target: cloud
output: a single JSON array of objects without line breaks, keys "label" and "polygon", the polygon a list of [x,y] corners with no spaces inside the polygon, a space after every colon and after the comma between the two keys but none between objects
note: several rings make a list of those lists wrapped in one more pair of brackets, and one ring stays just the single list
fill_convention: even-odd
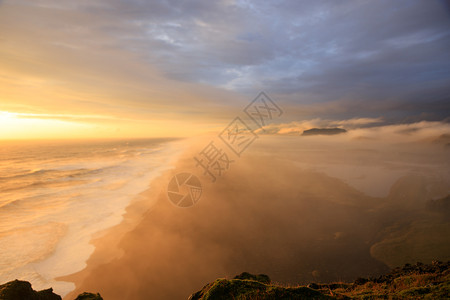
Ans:
[{"label": "cloud", "polygon": [[426,120],[442,120],[450,114],[447,88],[450,83],[448,51],[450,47],[450,19],[440,1],[370,1],[346,2],[324,1],[188,1],[140,1],[136,0],[60,1],[39,0],[35,1],[18,0],[1,2],[0,33],[2,37],[1,61],[4,66],[0,83],[7,94],[0,110],[12,105],[40,108],[44,114],[48,109],[67,114],[78,108],[83,115],[87,109],[96,113],[138,115],[142,117],[193,116],[189,120],[213,118],[225,119],[261,90],[265,90],[293,113],[290,121],[296,120],[299,107],[309,106],[308,117],[327,119],[375,118],[382,115],[385,120],[401,120],[426,113]]},{"label": "cloud", "polygon": [[365,139],[380,140],[392,144],[418,142],[427,142],[427,143],[435,141],[439,137],[450,133],[450,124],[441,122],[432,122],[422,121],[417,123],[405,124],[397,124],[382,126],[367,128],[360,128],[348,131],[348,139]]},{"label": "cloud", "polygon": [[424,121],[406,124],[389,124],[383,123],[383,119],[379,118],[367,118],[343,120],[328,120],[316,118],[315,119],[278,124],[271,124],[263,128],[256,131],[257,134],[276,135],[301,135],[303,131],[315,128],[342,128],[347,130],[347,134],[337,137],[345,141],[364,140],[377,140],[389,143],[424,142],[430,142],[434,141],[440,137],[445,136],[450,134],[450,124],[445,122],[432,122]]},{"label": "cloud", "polygon": [[361,127],[365,125],[372,125],[377,123],[381,123],[383,122],[383,118],[379,117],[381,118],[354,118],[346,120],[335,121],[331,122],[330,126],[343,126],[347,128],[357,127]]}]

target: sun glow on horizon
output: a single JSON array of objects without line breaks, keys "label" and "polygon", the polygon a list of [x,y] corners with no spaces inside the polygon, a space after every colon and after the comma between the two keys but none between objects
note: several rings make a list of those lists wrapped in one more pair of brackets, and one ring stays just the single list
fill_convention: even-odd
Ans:
[{"label": "sun glow on horizon", "polygon": [[7,111],[0,111],[0,140],[13,139],[30,139],[53,138],[77,138],[82,137],[79,132],[85,132],[91,129],[92,125],[83,123],[50,118],[51,115],[26,114],[9,112]]},{"label": "sun glow on horizon", "polygon": [[178,137],[200,134],[205,131],[205,124],[190,124],[177,120],[133,120],[118,118],[112,116],[102,115],[86,115],[54,114],[44,113],[40,114],[32,113],[24,113],[4,111],[0,111],[0,140],[22,140],[55,139],[128,138]]}]

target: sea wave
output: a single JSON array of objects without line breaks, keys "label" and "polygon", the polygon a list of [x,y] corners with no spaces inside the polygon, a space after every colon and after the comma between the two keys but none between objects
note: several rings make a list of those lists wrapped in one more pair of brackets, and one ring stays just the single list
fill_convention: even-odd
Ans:
[{"label": "sea wave", "polygon": [[[56,281],[55,278],[79,271],[85,267],[85,262],[94,250],[90,242],[93,235],[119,223],[129,203],[134,197],[148,188],[150,181],[166,169],[171,168],[182,148],[179,143],[175,142],[149,140],[136,143],[115,142],[118,145],[90,144],[75,149],[65,145],[39,149],[20,149],[9,156],[3,156],[3,164],[0,170],[0,280],[4,282],[18,278],[30,281],[37,290],[53,286],[57,293],[64,295],[74,288],[73,284]],[[16,159],[19,152],[35,158],[27,163],[19,163]],[[18,245],[24,245],[28,249],[17,250]]]}]

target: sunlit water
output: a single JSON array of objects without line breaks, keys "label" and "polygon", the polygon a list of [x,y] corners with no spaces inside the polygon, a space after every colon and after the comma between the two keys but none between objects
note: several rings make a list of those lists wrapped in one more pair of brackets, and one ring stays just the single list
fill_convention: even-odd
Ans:
[{"label": "sunlit water", "polygon": [[0,283],[18,279],[30,281],[35,289],[53,287],[55,291],[63,296],[74,288],[72,283],[55,281],[56,277],[70,274],[83,269],[94,248],[89,242],[94,234],[121,222],[126,207],[135,196],[148,188],[151,180],[165,170],[172,166],[175,158],[182,151],[176,141],[160,139],[132,140],[93,142],[12,142],[1,144],[0,153]]}]

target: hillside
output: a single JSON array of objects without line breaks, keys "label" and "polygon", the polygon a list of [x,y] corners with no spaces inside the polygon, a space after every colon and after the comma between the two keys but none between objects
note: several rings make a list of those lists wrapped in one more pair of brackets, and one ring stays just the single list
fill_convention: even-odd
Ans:
[{"label": "hillside", "polygon": [[199,291],[190,296],[188,300],[216,300],[237,299],[244,300],[257,299],[261,300],[278,299],[400,299],[447,299],[450,294],[450,272],[449,267],[450,263],[434,262],[428,265],[420,263],[413,265],[408,264],[401,268],[395,268],[389,273],[376,278],[360,278],[351,283],[345,283],[341,282],[324,284],[312,283],[306,286],[283,286],[272,283],[267,275],[253,275],[246,272],[231,279],[218,279],[206,285]]}]

